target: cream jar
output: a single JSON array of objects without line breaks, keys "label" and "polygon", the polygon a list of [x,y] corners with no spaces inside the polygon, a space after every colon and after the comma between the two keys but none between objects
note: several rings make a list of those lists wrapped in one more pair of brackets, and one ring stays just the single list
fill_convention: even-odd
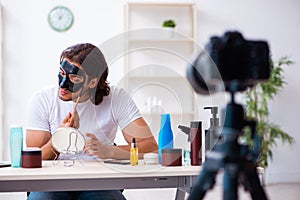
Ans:
[{"label": "cream jar", "polygon": [[41,168],[42,166],[42,153],[40,148],[32,147],[34,148],[27,148],[23,150],[22,151],[22,159],[21,164],[22,168]]},{"label": "cream jar", "polygon": [[148,153],[144,154],[144,164],[147,165],[157,165],[158,163],[158,154],[154,153]]}]

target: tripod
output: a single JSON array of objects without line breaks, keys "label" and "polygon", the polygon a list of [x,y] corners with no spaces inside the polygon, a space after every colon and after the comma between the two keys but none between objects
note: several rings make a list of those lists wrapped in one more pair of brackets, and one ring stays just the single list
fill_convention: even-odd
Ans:
[{"label": "tripod", "polygon": [[247,191],[249,191],[253,200],[266,200],[267,198],[265,193],[260,183],[256,168],[256,160],[259,150],[259,139],[254,150],[250,150],[246,145],[239,144],[238,140],[243,128],[249,126],[252,132],[251,136],[254,140],[256,136],[255,131],[256,122],[252,121],[248,121],[244,119],[244,110],[242,106],[234,102],[234,92],[231,92],[231,102],[227,104],[224,125],[223,129],[221,133],[221,138],[212,150],[208,155],[200,173],[188,199],[189,200],[196,200],[203,199],[207,190],[212,189],[215,183],[215,179],[218,172],[222,167],[224,172],[223,181],[223,200],[238,200],[238,188],[239,184],[243,185]]}]

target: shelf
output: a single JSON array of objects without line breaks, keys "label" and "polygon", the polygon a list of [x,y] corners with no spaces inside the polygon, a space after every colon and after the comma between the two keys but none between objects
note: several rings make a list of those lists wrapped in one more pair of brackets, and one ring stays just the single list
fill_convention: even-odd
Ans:
[{"label": "shelf", "polygon": [[167,76],[158,74],[157,76],[153,75],[148,75],[150,76],[144,75],[139,75],[133,76],[129,76],[129,79],[134,80],[148,81],[155,80],[164,80],[179,81],[177,80],[185,77],[181,76]]},{"label": "shelf", "polygon": [[[150,127],[153,133],[159,131],[161,113],[171,113],[172,129],[177,130],[177,124],[184,124],[188,125],[191,120],[197,120],[197,98],[194,91],[185,76],[187,67],[194,53],[200,50],[196,36],[197,28],[196,24],[197,18],[196,14],[197,10],[195,4],[191,3],[138,3],[130,2],[125,5],[125,17],[124,26],[126,34],[125,37],[125,48],[127,53],[124,60],[124,64],[126,76],[125,86]],[[163,20],[172,19],[177,23],[175,29],[171,30],[161,27]]]},{"label": "shelf", "polygon": [[189,3],[150,3],[134,2],[128,2],[128,5],[132,7],[136,6],[138,7],[142,6],[151,7],[162,7],[164,6],[169,8],[170,7],[181,7],[188,6],[186,7],[191,7],[195,4]]},{"label": "shelf", "polygon": [[146,39],[147,38],[143,38],[141,39],[128,39],[129,43],[150,43],[154,42],[161,43],[195,43],[195,41],[191,39],[175,39],[177,38],[171,39],[165,39],[161,38],[161,39],[156,38],[152,38]]},{"label": "shelf", "polygon": [[[160,112],[153,112],[147,113],[149,112],[145,113],[147,112],[141,112],[142,115],[147,117],[151,116],[154,117],[152,116],[156,117],[160,117],[162,113],[163,114],[167,114],[166,113]],[[170,117],[174,116],[172,117],[185,116],[192,116],[196,113],[192,112],[188,112],[184,113],[168,113],[172,116]]]},{"label": "shelf", "polygon": [[195,24],[196,20],[196,8],[195,4],[189,3],[127,3],[125,6],[125,19],[126,17],[125,26],[125,31],[129,31],[137,29],[146,28],[161,28],[163,21],[169,19],[173,19],[176,23],[176,28],[178,32],[183,33],[191,37],[191,38],[195,38],[196,34]]},{"label": "shelf", "polygon": [[169,66],[175,69],[179,66],[186,67],[192,56],[196,51],[193,43],[189,43],[183,42],[179,43],[171,42],[166,42],[162,43],[158,42],[139,42],[141,43],[135,42],[137,43],[133,43],[127,47],[127,56],[130,62],[128,65],[132,70],[135,66],[152,65]]},{"label": "shelf", "polygon": [[153,27],[149,25],[147,28],[133,29],[128,31],[125,36],[126,36],[129,42],[149,42],[153,41],[154,42],[193,42],[195,41],[191,34],[187,34],[187,31],[180,31],[180,28],[176,28],[176,26],[174,29],[158,27]]},{"label": "shelf", "polygon": [[[186,76],[186,68],[188,64],[187,61],[185,64],[182,60],[180,66],[179,63],[181,61],[177,61],[177,63],[168,61],[165,58],[164,62],[164,65],[152,64],[145,64],[148,62],[154,61],[149,59],[143,56],[144,60],[143,58],[144,65],[140,66],[139,67],[138,62],[136,63],[132,61],[130,62],[133,63],[129,66],[131,70],[127,72],[126,77],[129,80],[134,83],[146,82],[152,81],[165,82],[165,80],[169,80],[173,82],[177,80],[187,81]],[[164,61],[161,58],[160,62]],[[174,58],[173,61],[175,60]]]}]

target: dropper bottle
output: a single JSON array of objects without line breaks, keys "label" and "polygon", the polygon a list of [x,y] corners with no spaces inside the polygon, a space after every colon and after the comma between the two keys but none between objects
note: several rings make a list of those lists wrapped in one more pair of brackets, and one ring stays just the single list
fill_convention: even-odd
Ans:
[{"label": "dropper bottle", "polygon": [[138,149],[136,145],[136,141],[134,137],[132,140],[130,152],[130,164],[131,166],[135,166],[138,165]]}]

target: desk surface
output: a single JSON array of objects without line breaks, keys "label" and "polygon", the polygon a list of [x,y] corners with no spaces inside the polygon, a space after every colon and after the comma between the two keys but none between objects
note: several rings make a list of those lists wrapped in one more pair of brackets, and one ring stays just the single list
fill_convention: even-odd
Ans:
[{"label": "desk surface", "polygon": [[144,166],[146,165],[132,166],[128,165],[106,164],[96,161],[84,161],[82,165],[79,161],[76,161],[74,166],[68,167],[64,166],[64,161],[61,161],[55,165],[54,165],[53,161],[43,161],[42,168],[34,168],[30,169],[26,168],[14,168],[8,167],[0,168],[0,192],[33,191],[60,191],[83,190],[128,189],[157,188],[177,188],[181,197],[175,199],[183,199],[183,191],[188,193],[201,169],[201,166],[189,166],[165,167],[158,165]]},{"label": "desk surface", "polygon": [[64,166],[64,161],[60,161],[54,164],[54,161],[43,161],[42,168],[14,168],[8,167],[0,168],[0,181],[9,180],[32,180],[55,179],[60,179],[97,178],[119,178],[142,177],[165,176],[192,176],[196,175],[200,172],[201,166],[186,166],[166,167],[159,165],[152,165],[148,166],[144,165],[135,166],[114,164],[104,164],[103,162],[93,161],[85,161],[81,163],[77,160],[74,165],[69,167]]}]

